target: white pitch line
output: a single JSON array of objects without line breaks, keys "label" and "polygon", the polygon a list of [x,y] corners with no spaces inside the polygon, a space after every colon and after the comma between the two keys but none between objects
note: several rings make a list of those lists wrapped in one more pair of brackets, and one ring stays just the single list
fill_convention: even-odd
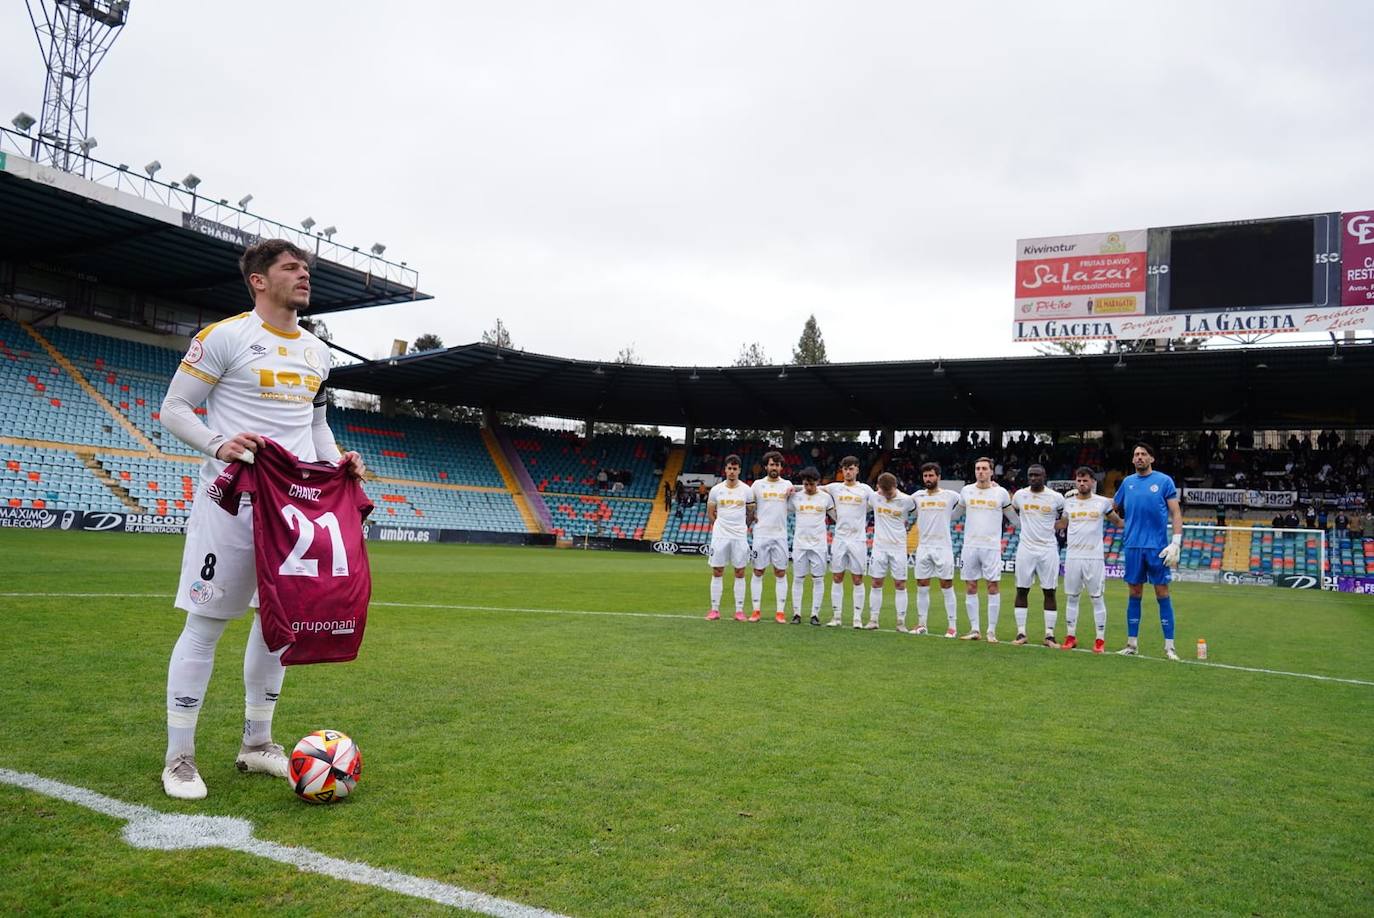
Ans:
[{"label": "white pitch line", "polygon": [[89,790],[31,774],[0,768],[0,781],[126,821],[122,834],[127,844],[144,849],[177,850],[216,847],[258,856],[314,873],[501,918],[566,918],[556,913],[436,881],[328,856],[309,849],[280,844],[255,838],[251,821],[232,817],[166,813],[145,806],[123,802]]},{"label": "white pitch line", "polygon": [[[698,614],[636,612],[632,611],[579,610],[524,607],[504,607],[477,605],[372,601],[370,606],[489,612],[510,612],[538,614],[615,617],[630,617],[692,621],[701,619]],[[1187,665],[1370,687],[1374,687],[1374,681],[1246,666],[1209,661],[1179,660]],[[164,597],[168,594],[29,592],[0,592],[0,597]],[[1165,662],[1164,658],[1139,654],[1138,659]],[[1088,648],[1076,648],[1077,653],[1092,653]],[[883,630],[879,633],[897,635],[901,632]],[[1027,645],[1044,649],[1040,643]],[[940,637],[932,631],[927,637]]]}]

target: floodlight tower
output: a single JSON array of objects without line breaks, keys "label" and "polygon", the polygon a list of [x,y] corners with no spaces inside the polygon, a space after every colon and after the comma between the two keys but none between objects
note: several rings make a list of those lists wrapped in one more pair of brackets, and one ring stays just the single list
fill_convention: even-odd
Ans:
[{"label": "floodlight tower", "polygon": [[65,171],[86,174],[90,144],[83,145],[89,138],[89,94],[91,77],[126,22],[130,0],[25,0],[47,69],[38,139],[34,142],[33,157]]}]

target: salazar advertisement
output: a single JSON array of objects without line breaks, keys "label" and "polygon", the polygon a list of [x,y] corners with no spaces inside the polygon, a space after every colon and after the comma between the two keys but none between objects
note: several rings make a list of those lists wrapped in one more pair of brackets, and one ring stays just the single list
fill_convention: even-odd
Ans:
[{"label": "salazar advertisement", "polygon": [[1147,269],[1147,229],[1107,233],[1017,240],[1015,322],[1058,322],[1144,315],[1146,306]]}]

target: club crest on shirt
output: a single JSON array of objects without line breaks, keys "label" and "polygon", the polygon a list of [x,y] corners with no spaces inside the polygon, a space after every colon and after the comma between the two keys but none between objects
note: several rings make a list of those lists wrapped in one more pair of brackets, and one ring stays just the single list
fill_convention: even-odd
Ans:
[{"label": "club crest on shirt", "polygon": [[194,603],[202,605],[210,601],[214,595],[214,588],[212,584],[197,579],[190,587],[188,592],[191,599]]},{"label": "club crest on shirt", "polygon": [[1149,489],[1153,493],[1157,493],[1159,490],[1159,486],[1156,484],[1152,484]]},{"label": "club crest on shirt", "polygon": [[306,347],[303,352],[305,362],[313,369],[320,369],[321,365],[321,360],[320,356],[314,348]]},{"label": "club crest on shirt", "polygon": [[197,364],[203,357],[204,353],[204,349],[201,341],[193,338],[184,359],[187,364]]}]

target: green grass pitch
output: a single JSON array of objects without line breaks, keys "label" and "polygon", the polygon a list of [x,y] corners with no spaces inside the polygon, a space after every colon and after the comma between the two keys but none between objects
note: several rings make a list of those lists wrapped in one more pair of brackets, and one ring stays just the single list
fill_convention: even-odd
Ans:
[{"label": "green grass pitch", "polygon": [[[248,622],[233,624],[222,642],[199,732],[198,756],[210,798],[177,804],[161,794],[166,662],[183,617],[170,607],[182,541],[176,537],[0,531],[0,592],[0,614],[0,764],[164,811],[247,817],[262,837],[575,915],[891,915],[925,913],[1374,914],[1374,685],[897,634],[890,596],[879,632],[704,620],[708,572],[704,559],[553,550],[370,544],[375,600],[358,662],[291,668],[274,721],[279,742],[328,726],[353,734],[365,759],[357,794],[337,807],[307,807],[283,783],[234,771],[242,712],[241,654]],[[364,914],[431,914],[441,906],[222,850],[157,852],[126,846],[117,820],[0,783],[0,913],[123,914],[279,913],[294,906]],[[1374,604],[1364,597],[1179,583],[1175,591],[1183,656],[1205,635],[1216,663],[1374,682]],[[1108,588],[1110,649],[1124,639],[1124,587]],[[1147,596],[1141,650],[1161,656],[1158,619]],[[1005,642],[1013,629],[1009,582],[1000,627]],[[943,609],[937,590],[931,622],[943,632]],[[1091,612],[1085,600],[1081,630],[1091,637]]]}]

